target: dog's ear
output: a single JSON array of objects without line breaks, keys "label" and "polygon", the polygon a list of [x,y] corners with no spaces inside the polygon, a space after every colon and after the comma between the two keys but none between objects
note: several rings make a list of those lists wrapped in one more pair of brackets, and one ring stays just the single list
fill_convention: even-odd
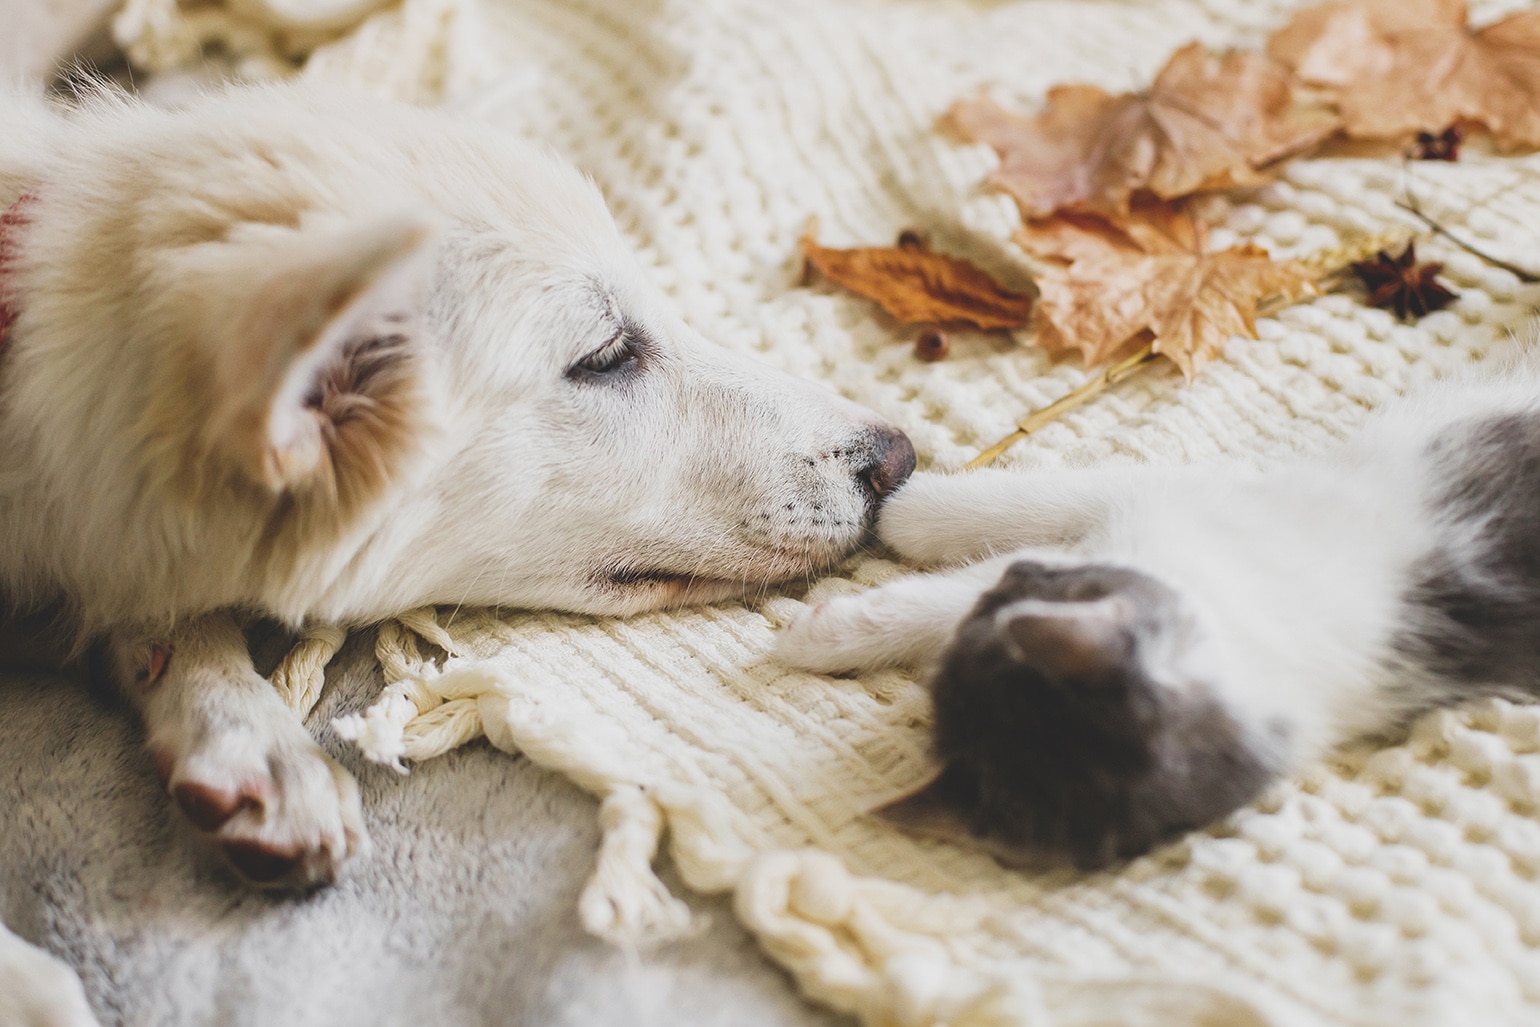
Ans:
[{"label": "dog's ear", "polygon": [[182,380],[178,398],[197,408],[197,442],[183,450],[182,463],[217,453],[253,481],[277,493],[329,478],[333,489],[342,489],[349,454],[374,477],[387,470],[389,452],[415,416],[412,332],[433,275],[434,232],[426,223],[404,218],[347,226],[238,225],[220,239],[184,248],[176,261],[179,280],[171,292],[182,316],[194,319],[178,326],[187,364],[167,373]]}]

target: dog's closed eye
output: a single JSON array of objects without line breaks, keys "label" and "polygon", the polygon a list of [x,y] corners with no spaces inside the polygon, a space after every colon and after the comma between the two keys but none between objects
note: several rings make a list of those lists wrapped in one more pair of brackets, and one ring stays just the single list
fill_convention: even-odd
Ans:
[{"label": "dog's closed eye", "polygon": [[567,372],[567,378],[577,381],[611,378],[636,369],[643,356],[645,345],[639,332],[629,326],[622,326],[606,344],[576,362]]}]

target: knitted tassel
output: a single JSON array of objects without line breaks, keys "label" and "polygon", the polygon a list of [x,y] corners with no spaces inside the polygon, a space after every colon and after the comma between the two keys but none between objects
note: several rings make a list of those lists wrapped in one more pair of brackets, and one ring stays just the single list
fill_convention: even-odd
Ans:
[{"label": "knitted tassel", "polygon": [[302,719],[308,717],[319,700],[324,684],[326,667],[343,645],[347,636],[346,630],[334,625],[319,625],[306,629],[301,639],[282,661],[271,677],[271,682],[289,707],[297,712]]},{"label": "knitted tassel", "polygon": [[611,790],[601,802],[599,816],[603,837],[594,872],[579,900],[579,915],[586,930],[603,939],[631,949],[643,943],[683,937],[693,929],[690,907],[671,894],[651,869],[664,825],[663,812],[642,787],[622,785]]}]

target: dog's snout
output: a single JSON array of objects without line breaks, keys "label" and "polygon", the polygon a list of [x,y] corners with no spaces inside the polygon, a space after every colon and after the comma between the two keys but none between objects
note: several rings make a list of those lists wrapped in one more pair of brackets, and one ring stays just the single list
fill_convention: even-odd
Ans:
[{"label": "dog's snout", "polygon": [[856,472],[880,501],[906,481],[915,469],[916,455],[912,442],[903,432],[886,426],[875,430],[868,459]]}]

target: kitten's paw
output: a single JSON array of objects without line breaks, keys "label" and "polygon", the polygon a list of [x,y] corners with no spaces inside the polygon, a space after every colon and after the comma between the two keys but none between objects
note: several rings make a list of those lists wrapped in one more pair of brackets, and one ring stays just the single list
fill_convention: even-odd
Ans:
[{"label": "kitten's paw", "polygon": [[776,656],[795,667],[824,673],[848,672],[901,665],[926,666],[937,659],[957,625],[998,576],[1003,562],[989,561],[946,573],[907,576],[857,595],[833,598],[795,618],[782,632],[777,642]]},{"label": "kitten's paw", "polygon": [[840,673],[854,671],[874,664],[860,658],[861,639],[873,629],[866,595],[856,595],[828,599],[804,611],[781,630],[776,639],[774,654],[781,661],[796,668],[817,673]]},{"label": "kitten's paw", "polygon": [[877,531],[882,541],[908,562],[920,565],[949,565],[969,562],[1029,546],[1058,545],[1077,532],[1081,519],[1071,501],[1054,501],[1054,496],[1065,491],[1037,475],[986,469],[958,474],[916,474],[884,503],[879,513]]},{"label": "kitten's paw", "polygon": [[913,476],[885,502],[879,511],[877,529],[880,539],[906,562],[923,566],[974,559],[988,552],[988,541],[981,536],[983,526],[976,523],[960,494],[969,491],[969,485],[961,476],[921,473]]},{"label": "kitten's paw", "polygon": [[305,889],[333,883],[345,861],[367,849],[368,840],[357,786],[351,775],[327,755],[285,709],[279,708],[258,716],[248,709],[240,720],[226,724],[209,724],[196,736],[181,741],[161,735],[151,746],[168,794],[190,823],[220,849],[231,866],[248,882],[268,889]]},{"label": "kitten's paw", "polygon": [[98,1027],[98,1023],[87,1001],[79,979],[71,968],[52,955],[25,942],[0,925],[0,1027]]}]

